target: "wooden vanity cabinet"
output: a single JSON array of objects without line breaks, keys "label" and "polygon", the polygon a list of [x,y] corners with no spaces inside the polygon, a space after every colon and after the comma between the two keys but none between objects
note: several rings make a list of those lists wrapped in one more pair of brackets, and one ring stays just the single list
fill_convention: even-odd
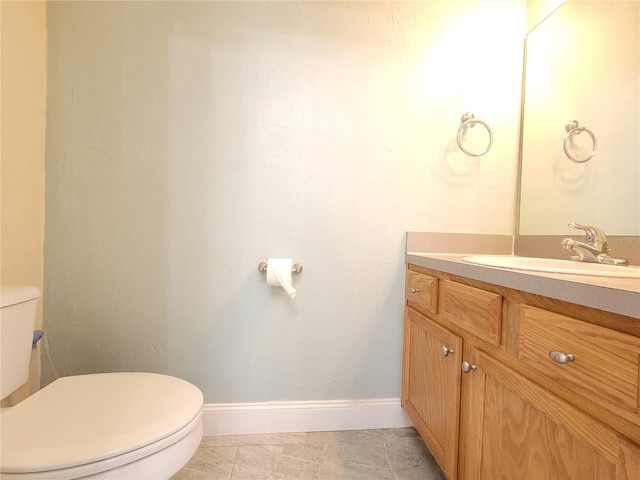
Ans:
[{"label": "wooden vanity cabinet", "polygon": [[[404,338],[402,403],[448,479],[598,479],[640,479],[640,342],[636,329],[638,320],[581,307],[416,266],[407,267]],[[416,301],[419,294],[438,297],[434,302]],[[430,286],[428,295],[414,286],[419,283]],[[550,358],[550,352],[557,352],[556,361]]]},{"label": "wooden vanity cabinet", "polygon": [[465,378],[466,405],[461,414],[464,427],[463,442],[460,451],[460,478],[493,480],[498,478],[521,479],[569,479],[573,480],[628,479],[640,479],[640,451],[637,446],[575,407],[483,352],[473,349],[470,354],[470,362],[477,368]]},{"label": "wooden vanity cabinet", "polygon": [[461,372],[460,367],[460,359],[462,355],[462,338],[408,307],[405,311],[404,346],[404,376],[402,396],[403,404],[429,448],[448,478],[456,478],[458,461],[458,444]]}]

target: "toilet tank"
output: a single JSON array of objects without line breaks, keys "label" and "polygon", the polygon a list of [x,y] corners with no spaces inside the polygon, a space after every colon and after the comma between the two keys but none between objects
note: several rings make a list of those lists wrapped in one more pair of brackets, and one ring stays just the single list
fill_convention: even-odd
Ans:
[{"label": "toilet tank", "polygon": [[0,291],[0,400],[4,399],[27,382],[29,373],[29,367],[36,313],[36,306],[40,293],[39,289],[30,286],[2,285]]}]

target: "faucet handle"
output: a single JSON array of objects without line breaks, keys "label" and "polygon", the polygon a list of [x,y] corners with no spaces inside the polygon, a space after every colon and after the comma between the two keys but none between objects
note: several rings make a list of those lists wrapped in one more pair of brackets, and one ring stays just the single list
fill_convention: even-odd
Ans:
[{"label": "faucet handle", "polygon": [[567,225],[575,229],[584,230],[586,234],[586,239],[587,243],[595,245],[596,244],[600,244],[603,246],[602,251],[606,252],[607,239],[605,233],[597,227],[591,226],[587,226],[579,224],[573,222]]}]

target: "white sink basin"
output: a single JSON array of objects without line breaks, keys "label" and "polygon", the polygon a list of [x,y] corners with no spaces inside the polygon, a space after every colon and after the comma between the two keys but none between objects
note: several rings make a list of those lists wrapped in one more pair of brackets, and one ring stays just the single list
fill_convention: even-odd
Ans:
[{"label": "white sink basin", "polygon": [[640,278],[640,268],[636,267],[599,264],[565,260],[504,255],[479,255],[463,257],[463,261],[474,264],[512,269],[567,274],[600,276],[630,278]]}]

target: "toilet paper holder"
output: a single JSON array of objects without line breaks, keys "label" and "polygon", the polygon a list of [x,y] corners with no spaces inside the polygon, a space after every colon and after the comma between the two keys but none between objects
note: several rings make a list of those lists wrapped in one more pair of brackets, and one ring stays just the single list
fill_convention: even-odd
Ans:
[{"label": "toilet paper holder", "polygon": [[[296,263],[292,265],[292,273],[294,273],[298,274],[302,272],[303,268],[303,267],[300,263]],[[267,266],[268,266],[267,262],[261,262],[258,264],[258,268],[259,272],[264,273],[267,271]]]}]

